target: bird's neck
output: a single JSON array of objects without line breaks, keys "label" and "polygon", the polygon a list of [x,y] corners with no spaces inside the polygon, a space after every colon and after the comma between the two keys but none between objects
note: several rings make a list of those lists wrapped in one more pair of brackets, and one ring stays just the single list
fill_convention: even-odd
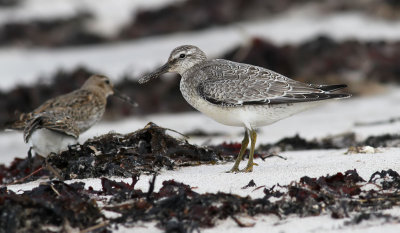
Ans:
[{"label": "bird's neck", "polygon": [[195,104],[196,102],[198,87],[202,81],[203,82],[206,78],[206,77],[198,74],[203,71],[200,70],[203,66],[203,64],[195,64],[191,69],[187,70],[182,74],[181,73],[180,90],[181,92],[186,101],[194,107],[196,108]]},{"label": "bird's neck", "polygon": [[107,101],[107,96],[104,90],[96,86],[89,86],[81,88],[82,89],[89,92],[93,94],[94,97],[105,104]]}]

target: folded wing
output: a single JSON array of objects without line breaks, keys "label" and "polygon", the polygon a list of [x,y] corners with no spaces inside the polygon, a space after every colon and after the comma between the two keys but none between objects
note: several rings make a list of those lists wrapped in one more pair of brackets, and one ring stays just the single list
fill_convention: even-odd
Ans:
[{"label": "folded wing", "polygon": [[35,130],[43,128],[51,130],[77,138],[79,137],[79,130],[76,125],[74,121],[67,115],[61,111],[51,111],[47,112],[44,112],[35,116],[35,117],[28,122],[24,130],[24,139],[27,143],[32,134]]},{"label": "folded wing", "polygon": [[330,93],[343,88],[347,85],[319,85],[307,84],[296,81],[274,72],[263,68],[250,65],[232,62],[227,63],[227,61],[216,60],[208,66],[203,67],[201,73],[204,77],[204,81],[198,86],[198,92],[204,99],[212,103],[216,104],[234,106],[238,105],[265,104],[276,104],[291,103],[315,101],[336,98],[342,98],[349,97],[349,94]]}]

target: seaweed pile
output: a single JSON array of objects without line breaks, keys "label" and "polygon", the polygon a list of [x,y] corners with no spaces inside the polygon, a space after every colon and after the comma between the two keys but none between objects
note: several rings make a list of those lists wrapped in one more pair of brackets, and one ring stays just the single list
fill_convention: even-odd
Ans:
[{"label": "seaweed pile", "polygon": [[131,23],[121,30],[119,38],[130,39],[147,36],[183,31],[196,30],[248,20],[270,17],[286,11],[293,8],[313,2],[315,7],[314,11],[320,11],[325,13],[330,12],[357,11],[387,19],[392,19],[397,20],[400,16],[400,4],[394,0],[386,0],[384,1],[374,0],[366,2],[362,0],[347,1],[347,0],[326,1],[306,0],[286,0],[282,1],[264,0],[216,0],[212,1],[192,0],[188,0],[180,3],[167,6],[161,9],[139,11],[131,21]]},{"label": "seaweed pile", "polygon": [[314,83],[332,83],[343,82],[349,84],[353,94],[366,91],[362,89],[355,89],[357,85],[351,86],[351,84],[359,82],[368,87],[367,82],[395,83],[399,84],[399,80],[400,71],[396,61],[400,60],[400,42],[394,42],[374,41],[362,42],[355,40],[349,40],[338,42],[326,36],[322,35],[298,45],[288,45],[278,46],[268,41],[258,38],[252,38],[247,45],[235,48],[223,56],[225,59],[261,66],[273,70],[286,76],[294,78],[299,81]]},{"label": "seaweed pile", "polygon": [[[218,145],[202,146],[192,145],[185,140],[184,135],[176,137],[167,132],[180,134],[150,122],[144,128],[128,134],[109,133],[86,141],[83,145],[75,145],[60,154],[49,158],[50,163],[57,168],[64,179],[87,178],[95,178],[105,176],[115,176],[130,177],[135,174],[156,174],[162,169],[174,170],[180,167],[189,166],[195,166],[203,164],[213,164],[234,161],[241,148],[241,143],[223,143]],[[356,141],[354,132],[319,139],[309,140],[303,139],[298,135],[284,138],[275,143],[269,144],[261,144],[256,151],[255,158],[264,159],[275,156],[282,158],[278,153],[285,151],[320,149],[338,149],[369,146],[374,147],[400,147],[400,135],[390,135],[372,136],[362,141]],[[44,160],[39,156],[35,156],[32,160],[16,158],[8,167],[0,163],[0,184],[10,184],[28,176],[25,182],[51,175],[47,170],[40,170]],[[30,173],[37,171],[32,176]]]},{"label": "seaweed pile", "polygon": [[[400,218],[379,211],[400,205],[400,175],[392,169],[373,173],[367,183],[355,170],[314,178],[305,176],[284,186],[278,184],[271,187],[259,186],[252,180],[241,189],[255,190],[264,188],[264,197],[255,199],[222,192],[202,194],[198,193],[189,185],[170,180],[164,181],[159,192],[154,187],[159,169],[175,169],[179,167],[233,161],[240,148],[240,144],[225,144],[209,147],[200,147],[189,144],[185,139],[178,139],[167,133],[168,129],[149,123],[145,128],[125,135],[111,133],[89,140],[82,145],[76,145],[59,155],[51,157],[49,161],[65,179],[101,177],[102,190],[95,190],[91,187],[85,188],[85,184],[81,182],[67,184],[61,181],[48,181],[29,191],[18,194],[4,186],[0,188],[0,232],[53,232],[77,230],[84,232],[110,232],[118,226],[132,227],[141,222],[155,222],[158,227],[168,232],[197,232],[204,228],[214,227],[217,221],[231,218],[240,227],[252,227],[255,223],[245,223],[240,220],[241,216],[273,215],[283,219],[290,215],[295,215],[300,217],[324,215],[329,215],[333,218],[348,218],[344,226],[357,224],[370,219],[382,219],[386,222],[400,223]],[[327,148],[345,145],[355,139],[352,134],[310,142],[298,137],[286,138],[260,151],[308,149],[313,148]],[[15,159],[10,167],[0,166],[0,180],[2,184],[8,184],[27,175],[32,171],[42,166],[42,161],[36,156],[31,163],[26,159]],[[134,188],[141,174],[154,174],[147,191]],[[380,145],[390,144],[399,138],[386,135],[365,140]],[[104,178],[107,176],[132,177],[132,183],[119,182]],[[28,178],[32,180],[49,175],[48,171],[42,170]],[[263,154],[258,154],[261,158],[265,158]]]},{"label": "seaweed pile", "polygon": [[[315,10],[325,13],[330,12],[356,11],[383,18],[397,20],[400,16],[400,7],[397,0],[387,0],[383,1],[377,0],[357,0],[349,1],[345,0],[327,1],[305,0],[286,0],[282,1],[264,0],[216,0],[212,1],[192,0],[186,0],[168,5],[160,9],[140,10],[134,15],[129,23],[112,36],[106,36],[99,32],[95,32],[88,26],[93,17],[91,9],[86,9],[69,18],[33,19],[29,21],[9,22],[0,27],[0,46],[11,45],[58,47],[65,46],[95,44],[134,39],[148,36],[192,30],[198,30],[243,21],[273,16],[293,8],[314,2]],[[0,7],[17,7],[22,0],[0,0]]]},{"label": "seaweed pile", "polygon": [[119,37],[127,39],[177,32],[181,31],[198,30],[220,25],[224,25],[240,21],[269,17],[285,11],[295,6],[307,2],[311,0],[294,0],[275,2],[277,1],[253,0],[217,0],[213,1],[191,0],[187,1],[183,1],[177,4],[173,4],[160,9],[139,11],[129,24],[121,30]]},{"label": "seaweed pile", "polygon": [[[217,221],[231,218],[241,227],[251,227],[255,224],[243,223],[239,216],[245,215],[250,216],[271,215],[278,216],[281,220],[290,215],[295,215],[300,217],[324,215],[328,214],[333,218],[348,218],[344,225],[354,225],[371,218],[383,218],[386,222],[399,223],[399,217],[383,214],[379,211],[400,205],[400,174],[390,169],[372,174],[368,182],[358,175],[357,171],[353,170],[317,178],[303,177],[298,182],[292,182],[286,186],[274,186],[270,188],[264,188],[264,197],[255,199],[221,192],[214,194],[210,193],[202,194],[196,192],[188,185],[171,180],[164,181],[161,188],[157,193],[154,189],[156,174],[150,182],[148,192],[134,188],[139,178],[137,174],[132,176],[132,183],[118,182],[105,178],[101,180],[102,190],[97,191],[90,187],[86,190],[83,183],[77,182],[68,184],[58,181],[50,181],[22,194],[17,194],[5,187],[0,189],[0,232],[44,232],[65,231],[73,229],[85,232],[110,232],[117,226],[133,227],[138,222],[155,222],[156,226],[168,232],[199,232],[201,228],[215,227]],[[105,211],[115,213],[110,217],[106,217]],[[113,196],[108,201],[104,201],[106,196]],[[247,188],[256,185],[250,181]],[[372,189],[366,186],[371,184],[376,187]]]},{"label": "seaweed pile", "polygon": [[[173,137],[166,133],[167,129],[158,126],[150,122],[144,129],[125,135],[111,133],[89,140],[82,145],[76,145],[71,147],[66,151],[49,159],[61,172],[62,176],[66,179],[83,178],[91,178],[105,176],[117,176],[130,177],[136,173],[155,174],[162,168],[172,170],[185,166],[195,166],[203,164],[213,164],[233,161],[241,148],[241,143],[224,143],[204,147],[192,145],[185,140]],[[361,150],[366,146],[373,148],[380,147],[400,147],[400,135],[392,135],[372,136],[361,142],[356,142],[354,133],[351,133],[307,141],[297,135],[284,138],[273,144],[261,144],[255,154],[255,158],[264,159],[275,156],[286,159],[278,154],[283,151],[289,151],[319,149],[335,149],[350,148]],[[23,177],[30,176],[25,182],[51,175],[47,170],[41,170],[44,161],[39,155],[30,160],[28,159],[15,158],[9,167],[0,163],[0,184],[7,184],[20,181]],[[247,157],[248,151],[244,157]]]},{"label": "seaweed pile", "polygon": [[71,232],[66,229],[72,230],[74,228],[85,229],[95,225],[103,216],[100,211],[95,200],[84,192],[84,183],[77,182],[69,185],[59,181],[51,181],[36,188],[30,191],[26,191],[22,194],[18,195],[4,187],[0,189],[0,232]]},{"label": "seaweed pile", "polygon": [[356,140],[356,135],[353,133],[345,133],[319,139],[307,140],[302,138],[298,135],[291,137],[286,137],[282,139],[275,143],[263,144],[259,145],[258,151],[266,154],[275,153],[283,151],[309,150],[326,149],[340,149],[354,147],[361,147],[368,146],[376,148],[381,147],[400,147],[400,134],[387,134],[375,136],[368,136],[365,140],[359,141]]},{"label": "seaweed pile", "polygon": [[[156,173],[163,168],[170,170],[185,166],[191,166],[203,164],[214,164],[218,162],[229,161],[233,161],[236,154],[228,152],[229,147],[221,147],[217,150],[212,148],[196,146],[188,143],[186,140],[177,138],[172,136],[167,133],[168,129],[160,127],[155,124],[150,122],[143,129],[124,135],[113,133],[106,134],[96,138],[87,140],[83,145],[75,145],[58,155],[50,156],[49,161],[60,173],[64,179],[87,178],[93,178],[105,176],[117,176],[130,177],[134,174],[142,173],[145,174],[151,174]],[[31,166],[28,159],[15,159],[9,168],[0,164],[0,184],[5,184],[10,183],[29,175],[33,171],[35,171],[41,167],[42,159],[38,156],[34,156]],[[48,171],[41,171],[31,176],[30,179],[36,179],[44,175],[48,175]]]},{"label": "seaweed pile", "polygon": [[14,7],[19,5],[21,1],[22,0],[0,0],[0,7],[5,8],[10,7]]},{"label": "seaweed pile", "polygon": [[96,44],[103,43],[109,40],[103,36],[95,33],[88,30],[86,25],[89,20],[93,19],[93,15],[87,12],[79,12],[78,14],[67,18],[58,18],[50,20],[48,19],[38,19],[27,22],[8,22],[0,27],[0,46],[7,46],[14,45],[30,47],[31,46],[56,47],[66,46],[83,45]]}]

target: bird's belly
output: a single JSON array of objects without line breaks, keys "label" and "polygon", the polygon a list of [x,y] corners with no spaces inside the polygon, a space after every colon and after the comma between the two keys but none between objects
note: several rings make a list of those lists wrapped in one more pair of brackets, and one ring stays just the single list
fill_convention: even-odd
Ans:
[{"label": "bird's belly", "polygon": [[200,100],[192,104],[193,107],[221,124],[232,126],[252,128],[268,125],[297,113],[301,112],[320,104],[321,101],[302,103],[288,104],[266,105],[248,105],[232,107],[228,106],[214,105],[204,100]]},{"label": "bird's belly", "polygon": [[38,129],[33,132],[29,140],[29,143],[32,147],[35,152],[36,153],[46,158],[49,154],[54,153],[58,154],[63,151],[67,150],[69,145],[77,144],[77,140],[73,137],[60,133],[50,130],[42,128],[43,129]]}]

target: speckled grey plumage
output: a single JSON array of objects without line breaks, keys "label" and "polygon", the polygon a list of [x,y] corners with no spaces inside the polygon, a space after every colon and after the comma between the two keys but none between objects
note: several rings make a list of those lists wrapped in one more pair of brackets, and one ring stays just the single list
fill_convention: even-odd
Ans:
[{"label": "speckled grey plumage", "polygon": [[252,171],[254,147],[256,136],[255,128],[268,125],[297,113],[308,109],[319,104],[325,100],[345,98],[352,96],[348,94],[332,93],[337,90],[346,87],[346,85],[318,85],[301,83],[262,67],[219,59],[207,59],[205,53],[195,46],[185,45],[174,49],[171,53],[166,64],[162,66],[152,73],[141,78],[139,82],[144,83],[166,72],[176,72],[181,75],[180,88],[182,94],[186,101],[195,108],[206,115],[223,124],[232,126],[245,127],[246,132],[241,151],[235,164],[231,171],[234,172],[238,171],[238,165],[248,144],[248,131],[252,142],[249,163],[245,171]]},{"label": "speckled grey plumage", "polygon": [[[225,113],[227,109],[242,109],[244,112],[249,110],[248,106],[253,106],[252,111],[264,111],[260,108],[278,109],[287,107],[287,113],[280,111],[282,116],[277,119],[286,117],[296,112],[307,109],[307,104],[298,104],[331,99],[337,99],[349,97],[349,94],[338,94],[332,92],[347,86],[345,85],[318,85],[302,83],[291,79],[268,69],[252,65],[234,62],[228,60],[218,59],[208,59],[204,52],[195,46],[185,45],[176,48],[172,51],[167,63],[154,72],[141,78],[139,82],[143,83],[166,72],[178,72],[181,76],[180,89],[185,99],[194,107],[207,115],[207,108],[212,109],[221,110],[221,114]],[[248,122],[244,122],[244,126],[256,127],[261,125]],[[316,103],[310,103],[309,106],[314,106]],[[301,107],[292,107],[293,104]],[[228,119],[231,116],[223,116]],[[217,119],[218,122],[224,123]]]},{"label": "speckled grey plumage", "polygon": [[[345,94],[333,94],[329,92],[334,90],[328,86],[305,84],[288,78],[270,70],[260,67],[219,59],[203,62],[194,66],[183,74],[183,76],[190,76],[189,82],[196,82],[198,94],[203,98],[214,104],[237,106],[251,104],[271,104],[292,103],[313,101],[334,98],[339,98],[349,96]],[[334,89],[340,88],[345,86],[334,86]]]}]

